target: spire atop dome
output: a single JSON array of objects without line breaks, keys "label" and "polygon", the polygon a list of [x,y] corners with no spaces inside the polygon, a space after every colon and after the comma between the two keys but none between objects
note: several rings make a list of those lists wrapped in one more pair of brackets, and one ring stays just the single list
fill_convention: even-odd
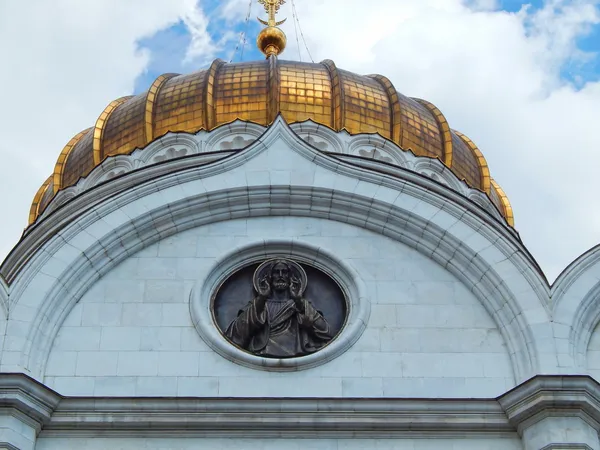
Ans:
[{"label": "spire atop dome", "polygon": [[283,52],[286,46],[287,40],[285,33],[277,27],[284,23],[287,19],[279,21],[276,20],[276,15],[280,8],[285,2],[285,0],[257,0],[264,6],[265,10],[268,14],[268,20],[266,21],[258,18],[259,22],[260,22],[268,27],[260,32],[257,39],[257,46],[266,57],[277,56]]}]

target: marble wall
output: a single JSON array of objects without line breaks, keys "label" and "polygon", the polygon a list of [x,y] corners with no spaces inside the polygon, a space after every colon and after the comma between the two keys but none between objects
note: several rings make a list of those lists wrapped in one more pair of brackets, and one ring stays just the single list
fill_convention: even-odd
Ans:
[{"label": "marble wall", "polygon": [[[375,397],[495,397],[515,386],[510,360],[502,336],[488,313],[471,292],[450,273],[418,252],[388,238],[357,227],[323,219],[291,217],[267,217],[219,222],[174,235],[148,247],[119,265],[93,286],[73,309],[57,335],[47,365],[44,383],[64,395],[125,396],[222,396]],[[217,259],[238,246],[259,242],[265,238],[292,239],[322,248],[354,268],[366,285],[371,303],[371,315],[365,331],[356,344],[347,352],[330,362],[315,368],[292,373],[267,372],[234,364],[213,351],[202,341],[192,323],[188,306],[191,288],[208,273]]]}]

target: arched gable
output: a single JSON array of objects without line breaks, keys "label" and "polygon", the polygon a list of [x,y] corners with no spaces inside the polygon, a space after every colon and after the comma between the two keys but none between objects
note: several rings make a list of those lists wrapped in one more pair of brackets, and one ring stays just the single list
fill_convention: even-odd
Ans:
[{"label": "arched gable", "polygon": [[554,306],[553,319],[554,335],[561,350],[561,368],[565,371],[574,371],[585,372],[587,368],[588,347],[594,333],[598,333],[597,328],[600,321],[600,246],[596,246],[572,262],[561,274],[552,287],[552,295]]},{"label": "arched gable", "polygon": [[[269,216],[321,217],[363,228],[407,245],[439,264],[464,283],[479,300],[496,323],[506,343],[518,383],[541,371],[552,370],[556,360],[555,351],[543,340],[549,327],[547,293],[543,278],[512,231],[498,223],[476,205],[445,187],[407,171],[401,179],[366,171],[315,151],[296,135],[279,119],[258,142],[224,160],[201,167],[184,167],[177,160],[171,164],[180,168],[135,185],[136,173],[110,183],[129,186],[119,194],[98,202],[93,210],[81,211],[77,221],[67,223],[68,209],[77,207],[78,201],[95,203],[84,195],[65,207],[63,213],[42,223],[46,228],[58,227],[53,237],[32,256],[14,281],[13,309],[33,308],[36,312],[24,338],[13,340],[11,351],[20,352],[23,369],[35,376],[42,374],[53,341],[62,323],[82,295],[103,275],[129,256],[159,240],[191,228],[234,218]],[[90,191],[90,197],[101,195],[101,188]]]}]

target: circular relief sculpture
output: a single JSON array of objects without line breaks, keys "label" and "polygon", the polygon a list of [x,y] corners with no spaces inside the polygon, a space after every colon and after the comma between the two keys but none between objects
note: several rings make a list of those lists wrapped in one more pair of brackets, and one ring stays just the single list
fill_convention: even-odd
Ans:
[{"label": "circular relief sculpture", "polygon": [[348,308],[344,294],[336,282],[320,270],[287,258],[277,258],[244,267],[225,279],[213,297],[213,309],[214,319],[221,332],[230,343],[250,354],[265,358],[291,358],[309,355],[317,352],[327,346],[341,330],[346,320]]}]

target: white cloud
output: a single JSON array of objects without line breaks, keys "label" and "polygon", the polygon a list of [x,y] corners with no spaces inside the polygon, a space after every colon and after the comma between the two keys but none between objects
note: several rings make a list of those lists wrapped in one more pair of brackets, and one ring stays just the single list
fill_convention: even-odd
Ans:
[{"label": "white cloud", "polygon": [[16,243],[27,222],[29,206],[37,189],[51,173],[60,151],[74,134],[94,124],[99,114],[111,100],[132,93],[135,79],[147,68],[149,54],[138,50],[137,42],[183,19],[192,32],[192,43],[188,51],[194,57],[212,51],[211,41],[206,31],[204,16],[193,0],[2,0],[0,4],[0,59],[2,66],[0,73],[0,162],[0,185],[2,189],[0,207],[3,212],[0,224],[0,261]]},{"label": "white cloud", "polygon": [[[571,260],[600,241],[600,211],[596,181],[600,158],[600,133],[595,132],[600,111],[600,83],[588,83],[579,90],[559,78],[563,65],[581,63],[586,57],[576,47],[577,38],[599,21],[598,0],[548,0],[542,10],[525,9],[515,15],[497,10],[496,0],[382,0],[365,4],[364,0],[295,0],[304,33],[315,60],[334,59],[339,67],[361,73],[381,73],[389,77],[401,93],[430,100],[443,110],[451,125],[474,139],[488,159],[492,174],[508,193],[515,210],[517,225],[524,241],[552,280]],[[108,101],[131,92],[134,78],[146,67],[148,55],[136,52],[135,41],[171,24],[181,16],[198,34],[187,55],[201,59],[216,46],[206,35],[206,17],[187,0],[85,0],[28,1],[6,0],[0,3],[0,54],[5,68],[0,74],[2,104],[6,106],[0,116],[1,186],[7,187],[0,206],[12,214],[2,225],[0,256],[18,241],[17,230],[24,227],[28,206],[39,184],[48,176],[61,149],[71,135],[91,125]],[[289,0],[282,11],[289,47],[284,57],[295,59],[297,52]],[[230,0],[222,5],[233,20],[244,21],[249,3],[242,0]],[[253,18],[260,9],[254,5]]]},{"label": "white cloud", "polygon": [[186,62],[199,59],[205,62],[213,56],[217,52],[217,47],[214,43],[212,38],[208,32],[209,21],[204,12],[199,6],[195,0],[184,0],[185,10],[182,18],[191,36],[191,41],[186,53]]},{"label": "white cloud", "polygon": [[[600,109],[600,83],[591,81],[578,90],[560,78],[563,66],[586,58],[577,48],[577,39],[600,21],[597,1],[573,1],[551,0],[540,10],[525,9],[515,14],[494,10],[492,2],[471,2],[456,0],[385,0],[370,3],[366,9],[362,0],[325,0],[318,9],[310,2],[295,1],[306,38],[316,60],[332,58],[339,67],[362,73],[381,73],[389,77],[398,90],[406,95],[425,98],[433,102],[444,112],[452,127],[465,133],[475,141],[488,159],[493,176],[506,191],[514,206],[517,227],[525,243],[551,280],[577,256],[600,242],[600,202],[598,198],[597,171],[600,166],[600,133],[596,132]],[[285,24],[290,47],[288,57],[296,56],[293,24]],[[292,17],[289,5],[282,15]]]}]

